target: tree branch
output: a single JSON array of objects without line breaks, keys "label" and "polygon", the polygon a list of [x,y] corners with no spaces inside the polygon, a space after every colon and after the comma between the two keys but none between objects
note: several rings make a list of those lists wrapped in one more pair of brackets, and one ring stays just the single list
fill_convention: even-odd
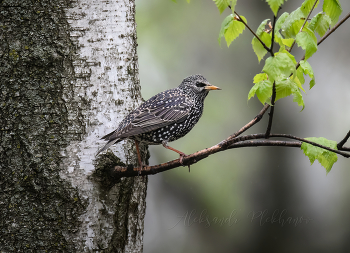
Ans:
[{"label": "tree branch", "polygon": [[138,169],[131,166],[126,167],[118,166],[111,168],[109,172],[112,177],[117,179],[123,177],[131,177],[141,175],[152,175],[178,167],[191,165],[215,153],[230,149],[245,147],[272,146],[299,147],[301,147],[302,142],[308,143],[314,146],[316,146],[341,155],[344,157],[349,158],[350,154],[336,150],[302,138],[291,135],[285,134],[271,134],[270,137],[280,137],[298,140],[297,142],[284,141],[278,140],[257,140],[260,139],[265,139],[265,133],[258,133],[260,134],[255,134],[240,136],[230,140],[230,144],[224,147],[224,146],[218,144],[187,156],[183,158],[183,164],[180,163],[179,159],[174,160],[164,163],[157,165],[144,167],[142,171],[139,173]]},{"label": "tree branch", "polygon": [[[202,150],[187,156],[184,159],[184,165],[191,165],[207,157],[212,154],[228,149],[238,148],[243,147],[271,146],[301,147],[301,142],[293,142],[274,140],[252,140],[248,141],[240,142],[235,143],[224,149],[217,148],[218,144],[210,148]],[[131,166],[126,167],[116,166],[110,169],[109,174],[111,175],[117,180],[122,177],[132,177],[140,175],[142,176],[147,175],[152,175],[172,169],[178,167],[182,166],[179,161],[179,158],[168,162],[153,166],[148,166],[143,168],[140,174],[138,168],[134,168]],[[251,137],[254,138],[254,136]],[[215,150],[215,152],[212,151]]]}]

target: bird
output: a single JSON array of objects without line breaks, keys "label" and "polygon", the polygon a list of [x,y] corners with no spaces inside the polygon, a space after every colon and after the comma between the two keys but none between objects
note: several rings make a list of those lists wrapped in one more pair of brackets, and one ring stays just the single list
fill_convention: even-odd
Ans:
[{"label": "bird", "polygon": [[184,79],[178,87],[161,92],[144,102],[125,117],[120,123],[116,129],[101,138],[107,142],[104,147],[99,150],[96,155],[104,151],[114,144],[126,139],[130,139],[135,141],[136,150],[138,158],[139,168],[139,173],[142,169],[142,164],[139,146],[140,142],[150,145],[157,145],[161,144],[168,149],[174,151],[180,155],[180,163],[183,164],[183,159],[186,154],[167,145],[168,143],[176,140],[186,135],[196,124],[202,115],[203,111],[204,100],[211,90],[222,90],[218,87],[210,84],[203,75],[192,75]]}]

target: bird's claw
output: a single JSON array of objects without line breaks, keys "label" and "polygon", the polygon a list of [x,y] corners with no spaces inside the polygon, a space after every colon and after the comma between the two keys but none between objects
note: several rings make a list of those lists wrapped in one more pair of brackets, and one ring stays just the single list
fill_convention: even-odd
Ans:
[{"label": "bird's claw", "polygon": [[138,169],[137,167],[138,172],[138,176],[140,176],[143,169],[143,168],[142,164]]}]

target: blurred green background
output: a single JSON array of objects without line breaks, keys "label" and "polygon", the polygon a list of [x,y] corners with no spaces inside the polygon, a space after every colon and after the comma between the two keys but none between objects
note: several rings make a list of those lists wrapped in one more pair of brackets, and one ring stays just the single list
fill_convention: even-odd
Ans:
[{"label": "blurred green background", "polygon": [[[317,161],[311,167],[307,157],[298,148],[258,147],[235,149],[216,154],[191,166],[191,172],[185,167],[176,169],[149,177],[144,240],[144,252],[346,252],[350,252],[350,162],[341,156],[328,175]],[[183,138],[170,144],[175,148],[189,154],[218,143],[255,117],[262,107],[256,97],[247,102],[247,97],[254,75],[262,70],[264,60],[259,64],[251,46],[252,34],[247,30],[227,48],[224,38],[220,47],[217,40],[222,20],[231,12],[226,9],[221,16],[212,0],[191,0],[190,5],[184,0],[179,0],[175,3],[169,0],[136,0],[136,13],[140,77],[143,97],[147,99],[161,91],[178,86],[185,77],[194,74],[202,74],[214,85],[221,87],[223,91],[212,91],[207,98],[202,118],[192,131]],[[303,95],[306,106],[303,112],[291,98],[279,100],[276,104],[272,133],[288,133],[302,137],[323,137],[337,141],[341,140],[350,129],[350,85],[348,79],[350,67],[350,20],[347,20],[338,30],[319,46],[318,52],[309,60],[316,74],[316,86]],[[235,11],[247,18],[250,27],[255,31],[262,20],[273,16],[266,2],[259,0],[239,0]],[[178,158],[177,154],[158,146],[150,146],[152,165]],[[262,121],[246,133],[258,133],[266,131],[267,113]],[[280,12],[290,12],[301,5],[302,1],[287,1]],[[350,11],[350,0],[339,0],[343,8],[341,18]],[[292,49],[298,61],[302,56],[301,49],[296,46]],[[321,11],[321,5],[313,14]]]}]

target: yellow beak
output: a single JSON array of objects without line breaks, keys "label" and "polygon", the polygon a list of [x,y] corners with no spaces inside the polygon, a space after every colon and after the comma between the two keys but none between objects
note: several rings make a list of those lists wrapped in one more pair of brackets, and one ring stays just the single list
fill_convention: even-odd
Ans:
[{"label": "yellow beak", "polygon": [[205,89],[208,90],[220,90],[222,89],[218,87],[213,85],[209,85],[205,86]]}]

